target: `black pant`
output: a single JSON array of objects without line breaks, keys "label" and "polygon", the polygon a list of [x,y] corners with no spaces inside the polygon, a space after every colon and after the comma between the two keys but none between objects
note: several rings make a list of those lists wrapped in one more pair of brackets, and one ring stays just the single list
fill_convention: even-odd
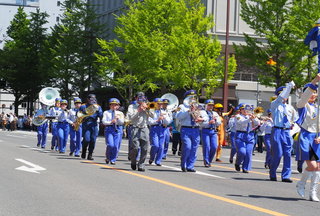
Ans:
[{"label": "black pant", "polygon": [[182,143],[180,133],[172,133],[172,151],[175,153],[178,149],[178,144],[179,146],[179,152],[181,152]]},{"label": "black pant", "polygon": [[263,136],[257,136],[257,146],[258,146],[257,150],[259,153],[263,153]]}]

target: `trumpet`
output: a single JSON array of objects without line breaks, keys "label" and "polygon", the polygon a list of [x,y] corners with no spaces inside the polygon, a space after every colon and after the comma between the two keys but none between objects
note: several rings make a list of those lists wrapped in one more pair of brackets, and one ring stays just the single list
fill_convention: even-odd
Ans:
[{"label": "trumpet", "polygon": [[259,118],[263,115],[264,111],[263,107],[257,107],[253,110],[253,114],[257,117]]},{"label": "trumpet", "polygon": [[147,105],[147,109],[151,110],[155,110],[159,109],[159,107],[158,103],[154,102],[148,102]]}]

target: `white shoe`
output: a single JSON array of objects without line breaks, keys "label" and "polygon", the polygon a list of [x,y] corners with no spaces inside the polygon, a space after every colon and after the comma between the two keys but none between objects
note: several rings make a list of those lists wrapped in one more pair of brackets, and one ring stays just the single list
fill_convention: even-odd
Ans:
[{"label": "white shoe", "polygon": [[315,202],[319,202],[320,201],[318,197],[317,196],[316,192],[311,192],[310,196],[310,200]]}]

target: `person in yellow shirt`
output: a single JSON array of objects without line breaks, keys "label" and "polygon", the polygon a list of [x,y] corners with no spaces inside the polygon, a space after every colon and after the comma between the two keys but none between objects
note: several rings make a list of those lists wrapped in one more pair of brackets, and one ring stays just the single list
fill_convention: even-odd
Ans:
[{"label": "person in yellow shirt", "polygon": [[214,105],[214,111],[215,111],[219,114],[221,121],[221,123],[219,127],[217,128],[218,132],[218,146],[216,154],[216,162],[222,162],[222,160],[220,159],[222,152],[222,146],[225,146],[226,144],[226,136],[224,118],[225,116],[229,116],[233,111],[233,106],[228,113],[223,113],[223,105],[219,103],[218,103]]}]

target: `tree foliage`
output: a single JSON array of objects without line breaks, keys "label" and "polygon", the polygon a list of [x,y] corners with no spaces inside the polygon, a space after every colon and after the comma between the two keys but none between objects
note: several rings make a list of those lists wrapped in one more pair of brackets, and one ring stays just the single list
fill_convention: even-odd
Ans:
[{"label": "tree foliage", "polygon": [[[99,43],[103,51],[96,55],[100,64],[100,74],[117,88],[120,94],[127,100],[131,98],[133,91],[144,90],[149,90],[153,91],[159,88],[163,93],[170,90],[191,88],[198,90],[204,87],[210,90],[219,85],[223,79],[224,61],[220,59],[221,51],[221,46],[216,38],[212,38],[207,35],[207,31],[214,25],[212,16],[205,16],[205,8],[200,0],[164,0],[160,1],[156,0],[134,1],[126,1],[127,8],[121,16],[117,17],[118,24],[114,31],[118,38],[109,41],[99,40]],[[230,77],[231,79],[236,66],[234,58],[230,58]]]},{"label": "tree foliage", "polygon": [[33,108],[32,104],[37,94],[47,79],[48,72],[41,62],[45,62],[43,55],[46,49],[45,45],[47,37],[46,30],[43,26],[47,23],[46,19],[48,15],[37,10],[34,14],[32,12],[29,19],[22,7],[19,7],[17,12],[10,24],[8,28],[7,33],[10,39],[6,41],[3,49],[0,53],[0,73],[1,79],[5,81],[6,83],[5,89],[12,93],[15,97],[14,105],[15,109],[15,113],[18,113],[18,106],[25,100],[29,101],[31,112]]},{"label": "tree foliage", "polygon": [[77,93],[83,98],[85,91],[89,90],[92,84],[98,77],[97,72],[93,66],[95,59],[93,53],[98,51],[96,35],[102,35],[104,27],[97,23],[97,16],[92,7],[89,3],[79,0],[66,0],[63,5],[64,12],[59,23],[54,27],[50,41],[53,69],[55,75],[52,81],[55,85],[61,89],[62,96],[69,99],[73,94]]},{"label": "tree foliage", "polygon": [[[319,18],[320,10],[320,2],[316,0],[303,0],[299,1],[283,0],[241,0],[241,18],[255,31],[255,36],[245,34],[246,45],[236,46],[237,57],[242,63],[254,66],[258,69],[258,76],[261,83],[267,86],[278,86],[283,85],[287,82],[293,80],[300,86],[305,83],[304,76],[309,80],[313,73],[317,72],[313,68],[315,62],[310,56],[310,52],[303,42],[303,40],[315,21]],[[265,63],[271,58],[277,63],[273,67]]]}]

